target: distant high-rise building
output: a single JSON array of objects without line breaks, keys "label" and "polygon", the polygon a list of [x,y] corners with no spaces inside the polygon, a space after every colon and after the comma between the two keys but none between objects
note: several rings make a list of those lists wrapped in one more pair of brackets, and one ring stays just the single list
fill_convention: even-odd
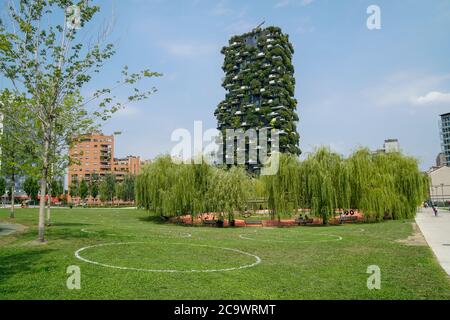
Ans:
[{"label": "distant high-rise building", "polygon": [[440,126],[441,147],[444,158],[444,160],[443,165],[448,166],[450,165],[450,113],[446,113],[441,115],[440,114],[439,128]]},{"label": "distant high-rise building", "polygon": [[387,154],[388,153],[400,152],[400,147],[398,139],[386,139],[384,143],[384,150]]},{"label": "distant high-rise building", "polygon": [[384,144],[382,148],[375,150],[377,151],[372,151],[373,154],[386,153],[391,153],[400,152],[400,145],[398,139],[388,139],[384,141]]},{"label": "distant high-rise building", "polygon": [[436,158],[436,167],[440,167],[444,166],[445,161],[445,157],[443,153],[441,151],[441,154],[440,152]]},{"label": "distant high-rise building", "polygon": [[[225,98],[218,106],[215,112],[218,122],[218,129],[224,134],[227,129],[244,130],[253,129],[258,132],[262,129],[270,130],[274,129],[279,132],[279,151],[299,155],[301,152],[299,148],[299,135],[297,131],[296,124],[299,119],[296,112],[297,101],[294,97],[295,86],[294,69],[291,58],[295,50],[289,41],[289,37],[278,27],[270,27],[263,29],[258,27],[246,34],[234,36],[229,40],[229,45],[223,48],[221,52],[225,55],[223,67],[225,74],[223,81],[223,86],[227,92]],[[256,148],[260,151],[260,140]]]}]

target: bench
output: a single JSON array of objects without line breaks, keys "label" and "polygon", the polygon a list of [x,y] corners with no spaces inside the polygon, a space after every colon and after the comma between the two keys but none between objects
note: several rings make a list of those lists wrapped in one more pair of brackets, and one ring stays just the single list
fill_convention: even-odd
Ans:
[{"label": "bench", "polygon": [[296,218],[295,223],[300,226],[301,225],[310,225],[314,224],[314,220],[312,219],[305,219],[301,218],[303,219],[297,219]]},{"label": "bench", "polygon": [[217,225],[217,221],[215,220],[204,220],[202,221],[203,225],[207,225],[212,226],[212,225],[216,226]]},{"label": "bench", "polygon": [[250,221],[245,221],[245,224],[249,226],[259,226],[257,225],[261,226],[263,225],[262,221],[258,220],[248,220]]},{"label": "bench", "polygon": [[358,221],[358,217],[356,216],[344,216],[340,218],[340,222],[342,223],[347,222],[354,222]]}]

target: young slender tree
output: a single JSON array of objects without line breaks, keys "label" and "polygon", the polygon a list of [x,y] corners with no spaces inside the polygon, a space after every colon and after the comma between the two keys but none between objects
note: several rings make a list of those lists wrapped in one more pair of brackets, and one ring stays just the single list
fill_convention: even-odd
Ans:
[{"label": "young slender tree", "polygon": [[2,133],[0,136],[1,160],[1,168],[2,174],[7,178],[8,189],[11,200],[10,213],[10,218],[14,218],[15,194],[15,186],[19,176],[25,174],[27,170],[31,170],[29,163],[33,161],[32,145],[28,138],[28,128],[22,128],[18,123],[26,123],[30,126],[30,120],[21,106],[24,100],[12,94],[7,90],[3,90],[0,94],[0,112],[3,117],[2,121],[3,127]]},{"label": "young slender tree", "polygon": [[135,197],[135,190],[136,176],[131,174],[129,174],[124,177],[123,188],[123,200],[129,202],[134,201]]},{"label": "young slender tree", "polygon": [[47,203],[47,213],[46,222],[47,226],[51,226],[51,209],[53,198],[60,197],[63,193],[64,192],[63,187],[63,183],[61,179],[62,178],[54,178],[53,176],[54,172],[52,169],[50,176],[52,180],[49,184],[48,188]]},{"label": "young slender tree", "polygon": [[28,176],[25,180],[23,186],[23,188],[26,193],[30,199],[31,200],[35,203],[38,197],[39,189],[39,180],[32,176]]},{"label": "young slender tree", "polygon": [[72,199],[72,203],[74,198],[79,196],[79,184],[78,180],[73,180],[70,185],[69,188],[69,194]]},{"label": "young slender tree", "polygon": [[59,197],[63,195],[64,194],[64,190],[63,179],[61,176],[61,178],[55,179],[52,181],[51,186],[52,194],[51,192],[52,197]]},{"label": "young slender tree", "polygon": [[3,199],[4,194],[5,196],[6,190],[6,180],[2,177],[0,177],[0,192],[2,204],[2,208],[4,206]]},{"label": "young slender tree", "polygon": [[87,197],[89,193],[89,188],[87,183],[86,180],[82,179],[79,186],[79,193],[80,197],[84,202]]},{"label": "young slender tree", "polygon": [[95,201],[99,194],[99,180],[98,175],[94,174],[91,178],[89,184],[89,194],[93,199]]},{"label": "young slender tree", "polygon": [[[159,74],[146,70],[131,74],[126,66],[122,72],[122,78],[113,87],[96,90],[92,97],[83,97],[79,94],[91,80],[93,76],[101,71],[105,62],[115,54],[114,45],[105,41],[107,37],[101,35],[96,43],[85,45],[83,41],[88,33],[86,27],[93,28],[91,21],[100,8],[85,0],[78,1],[68,0],[11,0],[7,10],[9,21],[0,22],[0,75],[9,80],[10,88],[16,96],[24,97],[26,102],[22,106],[29,116],[34,118],[31,137],[37,148],[38,160],[36,164],[40,172],[40,192],[41,196],[39,212],[38,241],[44,242],[45,218],[45,197],[47,190],[49,175],[52,165],[62,158],[67,158],[67,148],[86,133],[96,129],[96,120],[106,120],[123,106],[115,97],[111,91],[121,86],[132,86],[132,93],[126,100],[132,102],[148,98],[156,89],[140,90],[136,84],[144,78],[159,76]],[[98,108],[88,108],[94,101]],[[107,35],[109,30],[104,30],[98,34]]]},{"label": "young slender tree", "polygon": [[115,188],[115,196],[118,201],[123,200],[124,200],[124,184],[123,182],[121,183],[116,183]]},{"label": "young slender tree", "polygon": [[103,202],[109,202],[112,204],[114,197],[116,189],[115,188],[116,183],[116,179],[115,175],[111,174],[108,174],[103,177],[99,187],[100,197]]}]

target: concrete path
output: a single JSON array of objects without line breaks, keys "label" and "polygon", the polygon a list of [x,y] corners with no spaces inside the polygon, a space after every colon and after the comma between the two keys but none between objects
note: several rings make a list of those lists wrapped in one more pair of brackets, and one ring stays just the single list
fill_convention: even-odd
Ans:
[{"label": "concrete path", "polygon": [[8,224],[0,223],[0,236],[6,236],[14,233],[20,231],[21,231],[25,228],[21,225],[15,224]]},{"label": "concrete path", "polygon": [[439,210],[438,217],[435,217],[431,208],[423,209],[417,214],[416,221],[427,242],[437,257],[439,262],[450,277],[450,212],[446,210]]}]

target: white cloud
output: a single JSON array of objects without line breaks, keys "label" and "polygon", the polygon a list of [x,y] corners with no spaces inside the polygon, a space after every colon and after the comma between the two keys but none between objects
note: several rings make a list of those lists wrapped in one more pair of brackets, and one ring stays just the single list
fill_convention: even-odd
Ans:
[{"label": "white cloud", "polygon": [[222,0],[217,3],[217,4],[213,9],[211,12],[212,15],[219,16],[223,16],[228,15],[233,13],[233,10],[231,9],[227,6],[227,2],[224,0]]},{"label": "white cloud", "polygon": [[416,104],[421,105],[438,104],[443,103],[448,103],[450,107],[450,93],[444,93],[437,91],[432,91],[426,94],[427,95],[417,97],[412,101]]},{"label": "white cloud", "polygon": [[140,109],[137,107],[132,105],[128,105],[123,108],[118,110],[114,115],[114,117],[129,117],[137,115],[140,113]]},{"label": "white cloud", "polygon": [[421,105],[437,101],[443,102],[447,94],[437,91],[440,90],[448,91],[443,88],[448,88],[448,81],[450,78],[450,74],[438,75],[423,74],[411,72],[402,72],[390,76],[380,81],[381,85],[369,88],[363,91],[363,96],[367,99],[371,101],[376,105],[383,107]]},{"label": "white cloud", "polygon": [[299,18],[298,20],[299,26],[295,31],[296,34],[301,35],[302,35],[313,32],[315,31],[315,27],[312,24],[310,17],[305,17],[303,18]]},{"label": "white cloud", "polygon": [[284,0],[280,1],[275,4],[275,8],[280,8],[288,6],[290,4],[290,0]]},{"label": "white cloud", "polygon": [[316,0],[280,0],[275,4],[275,8],[281,8],[289,6],[294,4],[302,6],[307,6],[313,3]]}]

